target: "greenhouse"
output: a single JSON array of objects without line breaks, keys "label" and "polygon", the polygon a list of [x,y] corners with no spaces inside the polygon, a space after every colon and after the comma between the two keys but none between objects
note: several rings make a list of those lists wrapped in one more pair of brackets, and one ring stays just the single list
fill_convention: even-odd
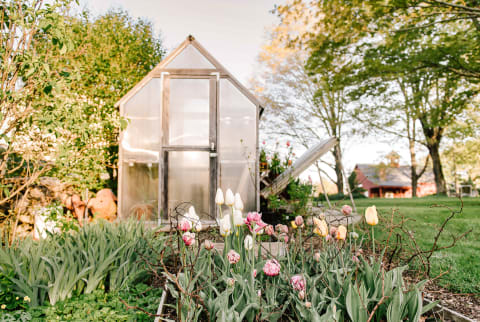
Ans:
[{"label": "greenhouse", "polygon": [[120,115],[128,122],[126,128],[121,132],[119,148],[119,184],[118,193],[120,218],[145,217],[149,221],[160,224],[168,222],[176,208],[184,204],[193,204],[202,220],[207,223],[216,219],[215,196],[217,188],[230,188],[244,196],[245,211],[255,211],[259,208],[258,135],[258,121],[262,107],[255,97],[190,35],[186,40],[125,95],[116,105],[120,110]]}]

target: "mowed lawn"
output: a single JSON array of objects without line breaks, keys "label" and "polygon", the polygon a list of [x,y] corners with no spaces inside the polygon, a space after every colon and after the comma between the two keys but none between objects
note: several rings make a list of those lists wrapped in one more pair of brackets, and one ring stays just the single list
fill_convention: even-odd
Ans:
[{"label": "mowed lawn", "polygon": [[[448,269],[449,273],[437,280],[440,285],[458,293],[473,293],[480,294],[480,198],[463,198],[464,205],[462,214],[457,214],[447,225],[438,243],[441,247],[451,243],[452,234],[456,236],[472,228],[471,233],[459,242],[452,248],[442,250],[434,254],[432,260],[432,277]],[[437,231],[436,227],[440,226],[445,219],[451,213],[449,209],[438,207],[430,207],[434,205],[444,205],[456,210],[460,209],[461,203],[458,198],[438,197],[425,197],[412,199],[357,199],[356,203],[359,213],[364,214],[365,208],[372,205],[376,205],[381,221],[391,220],[392,210],[396,210],[395,220],[399,219],[399,214],[403,214],[407,218],[414,219],[408,223],[409,229],[413,232],[419,246],[423,249],[429,249],[433,245],[434,237]],[[382,224],[376,227],[376,237],[381,238],[387,235],[380,232]]]}]

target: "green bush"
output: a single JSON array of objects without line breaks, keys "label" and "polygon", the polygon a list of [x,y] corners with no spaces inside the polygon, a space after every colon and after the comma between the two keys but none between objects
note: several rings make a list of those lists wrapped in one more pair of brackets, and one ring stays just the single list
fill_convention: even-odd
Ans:
[{"label": "green bush", "polygon": [[131,282],[147,274],[142,256],[148,257],[152,255],[154,249],[159,249],[162,245],[162,237],[154,238],[153,231],[145,229],[143,223],[136,221],[131,221],[115,223],[101,221],[96,224],[89,224],[81,228],[78,232],[72,231],[58,235],[53,235],[41,241],[34,241],[30,239],[18,241],[13,246],[1,246],[0,251],[0,272],[10,283],[13,294],[21,298],[28,297],[30,306],[39,306],[48,301],[53,305],[57,302],[82,294],[88,294],[99,289],[111,291],[116,291],[120,290]]},{"label": "green bush", "polygon": [[[339,193],[335,194],[329,194],[328,197],[330,201],[348,200],[349,202],[350,198],[349,195],[346,195],[342,193]],[[364,194],[357,192],[352,192],[352,195],[354,199],[363,199],[367,198]],[[319,196],[314,198],[315,201],[321,202],[325,202],[326,200],[324,194],[320,194]]]},{"label": "green bush", "polygon": [[62,301],[57,302],[54,306],[47,305],[35,307],[25,311],[17,311],[4,314],[1,318],[4,320],[9,317],[15,320],[23,320],[46,321],[53,321],[57,320],[66,321],[151,321],[154,319],[142,311],[133,308],[129,309],[121,300],[125,302],[131,307],[139,307],[150,313],[155,314],[162,294],[162,289],[149,287],[145,284],[141,283],[129,287],[123,291],[106,293],[101,290],[96,290],[89,294],[85,294]]}]

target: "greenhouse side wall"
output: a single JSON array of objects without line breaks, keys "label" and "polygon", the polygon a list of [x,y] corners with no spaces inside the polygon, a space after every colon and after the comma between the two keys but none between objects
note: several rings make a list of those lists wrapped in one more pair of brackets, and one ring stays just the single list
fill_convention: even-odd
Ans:
[{"label": "greenhouse side wall", "polygon": [[159,156],[161,137],[161,80],[157,78],[152,78],[124,104],[121,110],[122,117],[128,120],[127,128],[122,133],[120,143],[120,158],[121,170],[119,188],[120,210],[121,218],[127,218],[131,216],[138,218],[143,217],[148,220],[156,221],[158,212]]},{"label": "greenhouse side wall", "polygon": [[227,78],[221,78],[219,86],[219,146],[220,186],[224,191],[229,188],[234,192],[239,192],[244,200],[245,207],[245,211],[255,211],[257,200],[256,184],[257,150],[257,106],[253,103]]}]

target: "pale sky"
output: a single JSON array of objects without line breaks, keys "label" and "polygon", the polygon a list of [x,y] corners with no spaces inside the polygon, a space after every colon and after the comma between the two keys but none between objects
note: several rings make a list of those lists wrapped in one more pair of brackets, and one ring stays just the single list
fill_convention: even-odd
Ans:
[{"label": "pale sky", "polygon": [[[121,8],[127,10],[132,16],[147,18],[154,23],[155,30],[161,33],[164,45],[169,52],[181,43],[190,33],[223,65],[248,88],[248,81],[252,76],[256,59],[266,35],[266,29],[278,22],[278,18],[270,12],[276,4],[283,4],[287,0],[80,0],[81,6],[86,6],[95,14],[101,14],[112,8]],[[367,139],[357,139],[344,142],[344,166],[347,172],[351,171],[356,163],[372,163],[381,161],[381,156],[386,154],[394,148],[402,157],[401,163],[409,164],[408,151],[402,142],[389,142],[385,139],[374,137]],[[311,174],[315,181],[316,171],[310,171],[301,177]]]}]

